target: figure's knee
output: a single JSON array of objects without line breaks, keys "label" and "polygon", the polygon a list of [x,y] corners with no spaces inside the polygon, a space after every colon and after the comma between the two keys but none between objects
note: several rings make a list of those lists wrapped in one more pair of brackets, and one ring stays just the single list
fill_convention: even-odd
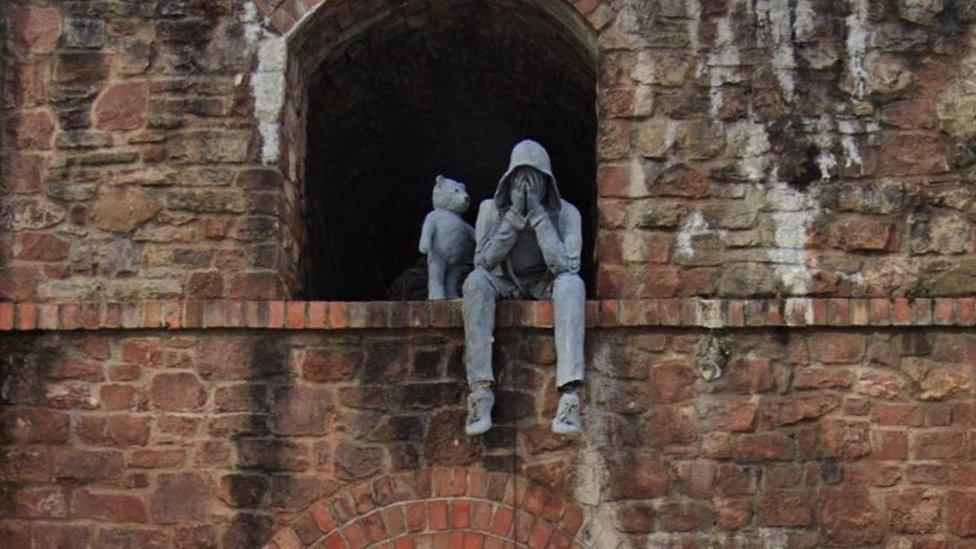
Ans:
[{"label": "figure's knee", "polygon": [[577,274],[569,273],[565,273],[560,275],[555,279],[553,289],[553,299],[585,299],[585,285],[582,279]]},{"label": "figure's knee", "polygon": [[462,286],[463,297],[486,296],[494,296],[494,289],[491,282],[491,276],[489,272],[482,268],[476,268],[467,276]]}]

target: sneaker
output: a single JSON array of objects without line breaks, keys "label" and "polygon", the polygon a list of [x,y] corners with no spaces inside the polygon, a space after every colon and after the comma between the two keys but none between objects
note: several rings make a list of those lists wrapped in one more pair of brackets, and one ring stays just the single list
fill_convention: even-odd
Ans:
[{"label": "sneaker", "polygon": [[468,399],[468,415],[465,429],[465,433],[469,436],[476,436],[484,433],[492,427],[491,413],[495,400],[493,392],[489,389],[477,389],[469,394]]},{"label": "sneaker", "polygon": [[575,436],[581,432],[581,417],[580,400],[577,393],[572,392],[570,393],[565,393],[561,396],[556,414],[552,422],[552,428],[553,432],[560,435]]}]

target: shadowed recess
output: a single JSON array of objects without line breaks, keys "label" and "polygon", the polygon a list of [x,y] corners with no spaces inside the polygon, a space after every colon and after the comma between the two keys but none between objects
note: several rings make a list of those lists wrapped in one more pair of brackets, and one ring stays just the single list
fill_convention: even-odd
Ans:
[{"label": "shadowed recess", "polygon": [[309,80],[305,187],[307,231],[303,291],[307,299],[358,300],[424,298],[426,273],[417,246],[422,220],[431,207],[431,192],[436,174],[442,174],[466,183],[473,205],[465,216],[473,225],[479,201],[491,196],[514,144],[524,138],[535,138],[549,149],[563,197],[577,205],[584,216],[584,280],[591,282],[595,197],[595,68],[586,49],[566,26],[544,10],[524,3],[435,1],[402,5],[329,52]]}]

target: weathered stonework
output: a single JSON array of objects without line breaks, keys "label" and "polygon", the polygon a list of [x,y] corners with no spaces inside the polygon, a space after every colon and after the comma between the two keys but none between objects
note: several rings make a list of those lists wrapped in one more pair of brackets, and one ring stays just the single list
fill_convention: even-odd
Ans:
[{"label": "weathered stonework", "polygon": [[[357,547],[368,543],[413,546],[967,547],[976,537],[973,452],[976,259],[973,183],[976,172],[976,8],[965,0],[487,0],[479,2],[364,0],[11,0],[1,4],[0,167],[0,547]],[[553,138],[589,160],[559,183],[592,200],[577,200],[593,227],[592,300],[587,303],[588,363],[584,437],[572,442],[547,434],[556,403],[549,303],[501,304],[498,315],[499,418],[487,438],[464,438],[460,318],[455,304],[280,302],[306,296],[309,274],[335,268],[314,258],[310,236],[322,236],[307,215],[330,203],[329,188],[309,176],[309,129],[342,128],[323,148],[342,143],[362,156],[334,155],[345,173],[387,154],[357,129],[401,115],[423,120],[432,81],[413,77],[442,62],[462,91],[496,92],[518,108],[479,114],[477,132],[553,104]],[[390,110],[366,84],[378,82],[411,109]],[[468,57],[458,64],[449,47],[461,20]],[[417,189],[424,209],[432,176],[455,167],[436,166]]]},{"label": "weathered stonework", "polygon": [[554,405],[554,347],[546,331],[502,330],[497,341],[502,360],[497,425],[485,439],[464,436],[462,341],[460,330],[219,332],[205,330],[4,334],[3,478],[10,507],[0,531],[10,547],[70,530],[77,545],[185,544],[229,547],[273,542],[278,547],[309,546],[321,539],[356,547],[358,541],[462,539],[546,546],[604,546],[613,538],[633,546],[720,543],[740,547],[803,547],[956,542],[973,535],[968,499],[972,473],[972,335],[959,329],[931,327],[910,330],[875,328],[814,328],[781,336],[747,329],[727,333],[723,373],[707,382],[699,371],[700,340],[710,334],[697,328],[591,329],[585,436],[578,441],[552,436],[548,424]]},{"label": "weathered stonework", "polygon": [[[597,294],[604,297],[699,295],[936,295],[952,291],[972,253],[969,178],[972,158],[971,11],[961,2],[802,1],[794,5],[778,0],[758,4],[694,2],[654,7],[638,2],[580,2],[576,7],[548,7],[562,22],[579,41],[593,40],[597,60],[598,156]],[[297,295],[302,289],[304,176],[306,78],[336,42],[345,48],[360,21],[428,16],[378,2],[352,10],[342,2],[220,2],[206,4],[153,2],[122,8],[107,0],[96,6],[11,4],[6,52],[4,186],[6,216],[21,220],[40,216],[49,221],[5,224],[5,248],[19,232],[39,231],[65,239],[74,250],[87,238],[134,241],[134,278],[161,281],[187,296],[194,272],[219,269],[226,296],[233,277],[255,281],[277,276],[280,281],[254,293],[253,297]],[[165,205],[149,223],[106,230],[95,215],[101,187],[140,187]],[[38,264],[5,255],[6,277],[42,277]],[[59,279],[89,277],[62,263]],[[36,293],[7,297],[34,300]],[[65,211],[51,218],[38,211]],[[962,236],[942,238],[935,230]]]}]

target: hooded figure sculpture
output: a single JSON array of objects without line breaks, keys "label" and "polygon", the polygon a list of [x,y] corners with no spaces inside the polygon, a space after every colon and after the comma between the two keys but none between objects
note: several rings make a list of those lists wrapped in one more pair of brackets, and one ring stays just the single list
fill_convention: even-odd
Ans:
[{"label": "hooded figure sculpture", "polygon": [[502,176],[494,197],[481,203],[476,221],[474,270],[463,283],[463,308],[466,350],[465,357],[468,381],[471,391],[468,398],[467,435],[482,434],[491,427],[491,410],[495,400],[490,386],[494,380],[492,369],[492,347],[496,299],[552,299],[554,303],[555,339],[557,354],[557,386],[562,394],[552,427],[557,434],[576,435],[581,429],[580,404],[577,392],[583,378],[584,362],[583,350],[585,286],[578,274],[582,247],[581,218],[578,209],[560,197],[547,151],[538,143],[527,139],[514,147],[508,171]]}]

